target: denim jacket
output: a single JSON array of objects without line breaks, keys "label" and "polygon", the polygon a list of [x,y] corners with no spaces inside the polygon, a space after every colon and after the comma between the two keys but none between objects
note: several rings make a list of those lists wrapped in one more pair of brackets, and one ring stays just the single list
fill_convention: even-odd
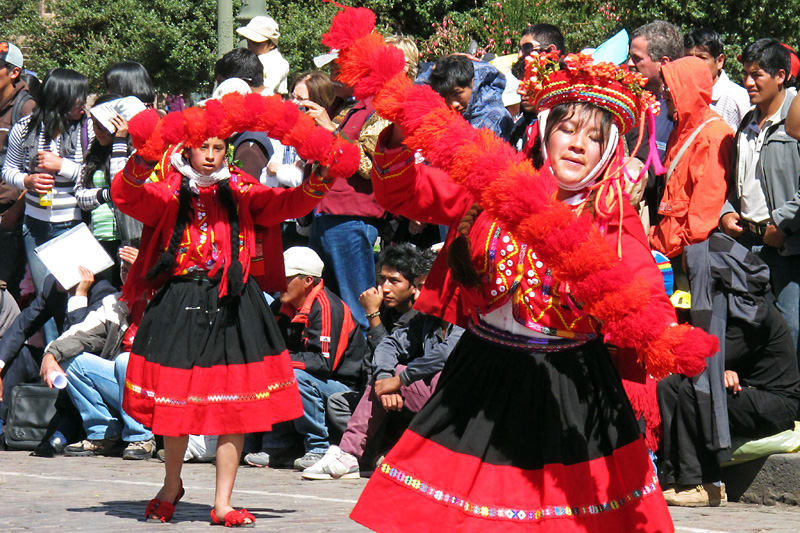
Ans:
[{"label": "denim jacket", "polygon": [[[780,120],[771,126],[766,133],[758,162],[765,178],[762,185],[772,221],[785,235],[784,247],[778,252],[782,255],[800,255],[800,143],[785,132],[785,120],[791,103],[795,96],[788,91],[780,111]],[[735,178],[729,189],[728,198],[721,212],[720,217],[730,212],[738,212],[740,203]],[[753,108],[745,115],[737,132],[737,137],[751,121],[757,108]],[[734,174],[738,168],[738,145],[734,149],[733,168]]]}]

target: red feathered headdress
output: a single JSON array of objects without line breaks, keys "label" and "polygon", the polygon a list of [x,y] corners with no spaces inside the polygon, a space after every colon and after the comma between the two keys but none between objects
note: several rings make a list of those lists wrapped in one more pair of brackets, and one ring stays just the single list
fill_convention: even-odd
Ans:
[{"label": "red feathered headdress", "polygon": [[262,131],[286,145],[295,147],[301,156],[321,163],[330,167],[329,176],[334,178],[351,176],[357,171],[360,160],[360,153],[357,146],[314,124],[312,119],[299,111],[295,104],[283,101],[279,96],[274,95],[266,97],[256,94],[244,96],[235,92],[224,95],[220,100],[208,100],[204,108],[193,107],[180,112],[170,113],[160,120],[155,110],[144,111],[131,119],[129,128],[134,146],[141,157],[148,160],[159,160],[167,147],[181,143],[191,148],[199,147],[210,137],[225,139],[237,131]]}]

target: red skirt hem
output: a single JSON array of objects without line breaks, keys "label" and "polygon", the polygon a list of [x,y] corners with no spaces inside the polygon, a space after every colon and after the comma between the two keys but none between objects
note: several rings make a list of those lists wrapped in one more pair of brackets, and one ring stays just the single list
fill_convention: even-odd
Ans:
[{"label": "red skirt hem", "polygon": [[642,440],[637,441],[616,450],[612,455],[573,465],[547,465],[541,470],[524,470],[511,466],[499,466],[481,462],[478,457],[457,453],[408,431],[373,475],[350,516],[364,526],[383,532],[456,530],[482,532],[495,530],[554,531],[561,533],[604,531],[673,532],[674,528]]},{"label": "red skirt hem", "polygon": [[123,407],[129,415],[151,429],[155,434],[168,436],[236,434],[269,431],[274,424],[300,417],[303,413],[298,389],[290,363],[288,354],[285,350],[282,354],[265,356],[262,362],[237,365],[220,365],[204,368],[177,369],[146,361],[142,356],[131,353],[126,379]]}]

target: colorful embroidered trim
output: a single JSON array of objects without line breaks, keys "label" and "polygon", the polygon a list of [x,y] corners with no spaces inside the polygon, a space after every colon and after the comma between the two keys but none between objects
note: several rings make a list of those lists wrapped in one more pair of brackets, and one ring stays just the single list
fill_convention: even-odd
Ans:
[{"label": "colorful embroidered trim", "polygon": [[154,391],[144,389],[140,386],[132,383],[126,379],[125,384],[126,388],[139,395],[144,396],[152,400],[157,404],[177,406],[182,407],[188,404],[199,405],[204,405],[224,403],[238,403],[255,401],[267,399],[272,393],[289,388],[297,384],[294,379],[269,385],[267,389],[259,392],[242,394],[226,394],[202,396],[190,396],[185,399],[173,398],[162,396],[156,396]]},{"label": "colorful embroidered trim", "polygon": [[397,468],[386,462],[382,462],[378,471],[398,484],[415,491],[427,498],[459,510],[465,514],[477,517],[524,522],[538,521],[549,518],[574,517],[585,515],[594,515],[616,510],[640,501],[643,497],[660,490],[657,478],[653,477],[651,482],[640,489],[636,489],[619,498],[606,502],[581,506],[548,506],[533,510],[495,507],[467,501],[461,497],[429,484]]},{"label": "colorful embroidered trim", "polygon": [[468,329],[481,339],[491,343],[518,350],[539,353],[546,353],[567,350],[581,346],[596,338],[596,334],[581,335],[575,339],[559,338],[543,338],[515,335],[499,330],[479,321],[473,319],[469,324]]}]

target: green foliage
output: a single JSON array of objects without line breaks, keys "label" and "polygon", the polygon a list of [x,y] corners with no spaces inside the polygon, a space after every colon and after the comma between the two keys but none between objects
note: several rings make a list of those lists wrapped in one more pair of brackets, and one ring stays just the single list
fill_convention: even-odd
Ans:
[{"label": "green foliage", "polygon": [[433,25],[433,35],[423,41],[421,50],[426,59],[432,59],[449,53],[466,51],[468,43],[474,39],[478,44],[478,57],[490,52],[499,56],[516,52],[521,32],[530,24],[547,23],[557,25],[565,35],[568,49],[577,50],[598,44],[617,30],[620,25],[616,13],[598,2],[586,2],[571,0],[508,0],[504,2],[488,2],[466,13],[450,13],[440,22]]},{"label": "green foliage", "polygon": [[[569,51],[595,46],[623,27],[631,31],[642,24],[659,18],[676,23],[683,30],[704,25],[720,31],[726,43],[726,56],[734,59],[748,42],[760,37],[774,36],[796,48],[796,30],[800,25],[800,3],[795,0],[664,0],[649,3],[636,0],[338,0],[349,5],[368,7],[376,13],[379,32],[414,35],[425,60],[456,51],[465,51],[471,39],[478,41],[479,53],[491,52],[499,55],[515,53],[520,33],[527,25],[546,21],[563,29]],[[109,65],[119,60],[139,60],[152,74],[158,90],[173,93],[209,90],[216,53],[216,0],[48,0],[47,7],[56,17],[42,19],[38,14],[39,0],[3,0],[0,4],[0,16],[4,22],[0,39],[11,38],[24,46],[27,67],[42,75],[55,66],[66,66],[88,74],[94,91],[102,89],[102,74]],[[295,74],[313,68],[312,57],[326,51],[319,41],[337,10],[333,4],[315,0],[266,0],[267,11],[281,24],[281,49]],[[740,68],[731,60],[727,69],[735,78]],[[234,13],[238,12],[238,0],[234,3]]]},{"label": "green foliage", "polygon": [[[149,70],[159,91],[181,93],[209,87],[213,64],[216,58],[216,0],[118,0],[111,2],[104,0],[52,0],[47,7],[57,15],[47,21],[35,16],[13,21],[12,34],[26,36],[21,39],[26,51],[26,67],[38,72],[41,77],[50,69],[58,66],[72,68],[88,76],[93,90],[102,92],[102,76],[108,66],[122,60],[139,61]],[[28,14],[24,5],[17,13]],[[26,0],[25,4],[35,4]]]}]

